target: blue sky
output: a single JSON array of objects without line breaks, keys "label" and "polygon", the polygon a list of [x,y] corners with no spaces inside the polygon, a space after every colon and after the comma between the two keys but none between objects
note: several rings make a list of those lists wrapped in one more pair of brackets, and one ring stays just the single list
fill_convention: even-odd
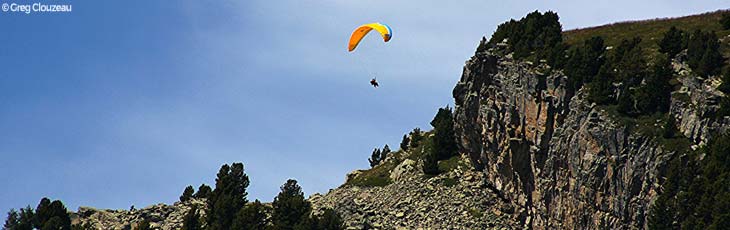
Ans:
[{"label": "blue sky", "polygon": [[[730,6],[730,1],[559,1],[459,1],[450,5],[440,1],[216,1],[120,1],[44,0],[40,2],[73,4],[73,13],[0,13],[0,175],[0,212],[35,204],[43,197],[62,200],[73,211],[79,206],[119,209],[175,202],[186,185],[213,184],[217,170],[224,163],[243,162],[251,181],[248,198],[271,201],[287,178],[297,178],[307,195],[339,186],[349,171],[368,167],[367,158],[373,148],[388,144],[396,149],[403,134],[415,127],[429,128],[429,123],[438,108],[452,103],[451,91],[481,37],[490,35],[499,23],[537,9],[558,11],[565,29],[598,25],[617,21],[676,16],[712,11]],[[377,21],[389,24],[395,33],[389,44],[374,36],[367,37],[355,53],[346,52],[348,36],[357,25]],[[382,88],[372,89],[367,81],[377,75]],[[0,0],[0,3],[27,3],[31,1]]]}]

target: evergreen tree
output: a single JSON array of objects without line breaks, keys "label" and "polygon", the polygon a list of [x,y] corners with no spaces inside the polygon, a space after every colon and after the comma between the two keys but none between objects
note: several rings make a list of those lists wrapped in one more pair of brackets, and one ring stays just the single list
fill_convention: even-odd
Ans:
[{"label": "evergreen tree", "polygon": [[202,228],[200,222],[200,215],[199,215],[197,207],[193,206],[184,217],[183,220],[183,225],[182,229],[185,230],[202,230]]},{"label": "evergreen tree", "polygon": [[325,209],[321,215],[317,217],[317,230],[340,230],[344,229],[344,224],[340,216],[332,209],[329,208]]},{"label": "evergreen tree", "polygon": [[673,26],[664,34],[664,36],[659,42],[659,47],[660,47],[659,51],[666,54],[671,58],[675,57],[678,53],[685,49],[687,44],[687,36],[685,32]]},{"label": "evergreen tree", "polygon": [[212,188],[207,185],[203,184],[201,184],[198,189],[194,196],[196,198],[205,198],[207,199],[212,192]]},{"label": "evergreen tree", "polygon": [[377,148],[375,148],[372,153],[370,158],[368,160],[370,164],[371,168],[376,166],[380,163],[381,159],[381,150]]},{"label": "evergreen tree", "polygon": [[648,220],[648,229],[655,230],[674,229],[677,228],[673,226],[674,216],[673,212],[666,197],[659,197],[655,202],[650,208]]},{"label": "evergreen tree", "polygon": [[588,92],[587,99],[592,102],[602,105],[610,104],[614,102],[613,97],[614,91],[612,81],[614,78],[610,71],[606,68],[602,68],[598,73],[594,79],[588,86]]},{"label": "evergreen tree", "polygon": [[226,164],[221,167],[217,176],[216,183],[216,187],[210,195],[208,201],[207,230],[225,230],[230,229],[232,221],[237,213],[247,202],[246,198],[247,194],[246,190],[249,185],[249,178],[244,172],[244,167],[242,163],[233,163],[230,167]]},{"label": "evergreen tree", "polygon": [[728,12],[726,12],[722,14],[720,21],[720,23],[723,29],[726,30],[730,29],[730,13]]},{"label": "evergreen tree", "polygon": [[254,202],[247,205],[243,208],[237,213],[232,225],[231,229],[235,230],[264,229],[267,225],[267,207],[262,204],[259,200],[255,200]]},{"label": "evergreen tree", "polygon": [[655,112],[667,112],[669,109],[671,98],[671,87],[669,81],[673,75],[673,71],[669,59],[660,55],[652,69],[653,71],[647,75],[645,82],[637,91],[635,96],[636,100],[636,106],[639,114],[651,114]]},{"label": "evergreen tree", "polygon": [[596,36],[584,41],[582,46],[576,47],[569,51],[568,58],[565,62],[564,70],[568,78],[567,90],[571,96],[575,91],[579,90],[583,84],[591,82],[594,77],[598,72],[605,61],[605,47],[603,38]]},{"label": "evergreen tree", "polygon": [[439,173],[438,164],[438,158],[437,154],[434,149],[435,149],[433,146],[433,142],[427,142],[427,147],[424,151],[423,156],[422,154],[423,168],[423,172],[428,175],[435,175]]},{"label": "evergreen tree", "polygon": [[183,202],[189,201],[193,196],[194,192],[194,188],[190,185],[188,186],[187,186],[182,194],[179,198],[180,201]]},{"label": "evergreen tree", "polygon": [[444,108],[440,108],[436,115],[430,124],[434,127],[433,150],[435,153],[438,160],[448,159],[449,158],[456,155],[457,151],[457,146],[456,139],[454,131],[453,122],[453,114],[451,108],[448,106]]},{"label": "evergreen tree", "polygon": [[717,36],[714,32],[704,32],[700,30],[697,30],[690,36],[687,47],[687,62],[692,69],[700,76],[706,76],[714,74],[718,71],[724,61],[722,56],[719,51],[719,42]]},{"label": "evergreen tree", "polygon": [[34,210],[29,206],[25,208],[20,209],[19,219],[18,224],[16,227],[16,230],[30,230],[34,229],[35,215]]},{"label": "evergreen tree", "polygon": [[404,151],[407,151],[409,146],[409,139],[407,135],[404,135],[402,140],[400,144],[400,149]]},{"label": "evergreen tree", "polygon": [[46,221],[52,217],[50,208],[51,200],[45,197],[40,200],[40,201],[35,210],[34,227],[38,229],[41,229]]},{"label": "evergreen tree", "polygon": [[272,215],[272,220],[274,229],[281,230],[291,230],[296,225],[306,218],[311,211],[311,207],[308,201],[304,199],[304,194],[301,189],[296,180],[290,179],[281,187],[281,191],[277,196],[272,203],[273,210]]},{"label": "evergreen tree", "polygon": [[20,218],[18,212],[14,209],[10,209],[10,210],[6,219],[3,229],[8,230],[16,230],[18,225],[20,224]]},{"label": "evergreen tree", "polygon": [[387,157],[391,151],[388,145],[386,144],[381,151],[380,156],[380,160],[381,162],[385,161]]},{"label": "evergreen tree", "polygon": [[414,128],[413,131],[410,132],[410,144],[409,148],[415,148],[419,146],[424,137],[423,136],[423,132],[419,129],[421,128]]},{"label": "evergreen tree", "polygon": [[549,11],[543,14],[537,11],[530,13],[518,21],[511,20],[500,25],[490,39],[489,44],[493,45],[503,41],[504,39],[508,40],[508,52],[514,52],[514,57],[519,58],[529,57],[534,51],[537,58],[544,59],[554,59],[550,57],[560,56],[562,52],[560,44],[562,41],[562,27],[559,22],[559,17],[556,13]]}]

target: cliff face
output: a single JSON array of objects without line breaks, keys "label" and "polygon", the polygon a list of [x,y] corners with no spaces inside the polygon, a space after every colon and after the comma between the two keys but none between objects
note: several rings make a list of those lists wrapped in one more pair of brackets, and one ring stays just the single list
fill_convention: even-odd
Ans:
[{"label": "cliff face", "polygon": [[[484,172],[489,182],[519,208],[517,214],[524,227],[569,229],[604,228],[643,228],[649,207],[658,192],[666,166],[675,153],[660,146],[650,137],[646,137],[617,122],[607,112],[583,99],[585,94],[580,90],[573,96],[566,95],[565,85],[566,77],[561,71],[548,71],[548,65],[512,60],[511,55],[501,55],[494,49],[477,52],[466,64],[461,79],[453,91],[456,107],[455,116],[457,139],[462,154],[466,154],[477,168]],[[695,120],[679,119],[680,131],[696,139],[699,144],[711,123],[697,115]],[[688,113],[695,116],[696,112],[685,110],[688,106],[708,98],[698,96],[682,104],[673,99],[673,114]]]}]

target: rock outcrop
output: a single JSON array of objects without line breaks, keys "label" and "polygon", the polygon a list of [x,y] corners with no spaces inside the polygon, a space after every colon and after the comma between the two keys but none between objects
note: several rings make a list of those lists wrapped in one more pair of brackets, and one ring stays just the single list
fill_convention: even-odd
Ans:
[{"label": "rock outcrop", "polygon": [[177,202],[172,205],[160,204],[154,205],[136,210],[103,210],[86,207],[79,207],[78,211],[71,215],[73,224],[78,224],[84,226],[88,226],[94,229],[123,230],[129,230],[133,229],[143,220],[149,221],[151,229],[172,230],[181,229],[183,225],[183,219],[192,207],[197,207],[202,220],[205,218],[205,199],[192,199],[185,202]]}]

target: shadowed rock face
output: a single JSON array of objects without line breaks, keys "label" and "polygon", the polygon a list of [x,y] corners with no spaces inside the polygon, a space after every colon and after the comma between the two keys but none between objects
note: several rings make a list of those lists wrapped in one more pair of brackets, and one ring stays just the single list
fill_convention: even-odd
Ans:
[{"label": "shadowed rock face", "polygon": [[[465,65],[461,79],[453,91],[456,106],[455,115],[455,127],[461,154],[467,154],[475,167],[485,173],[489,182],[512,202],[521,208],[517,212],[524,227],[571,229],[602,228],[643,228],[650,205],[656,195],[668,161],[676,154],[671,151],[665,151],[649,137],[644,137],[613,121],[603,110],[584,100],[584,94],[581,90],[571,97],[567,96],[565,88],[566,76],[560,71],[550,71],[547,65],[513,60],[510,55],[500,55],[498,50],[492,49],[478,52]],[[687,133],[688,127],[679,126],[681,131]],[[673,107],[671,111],[684,111]]]}]

